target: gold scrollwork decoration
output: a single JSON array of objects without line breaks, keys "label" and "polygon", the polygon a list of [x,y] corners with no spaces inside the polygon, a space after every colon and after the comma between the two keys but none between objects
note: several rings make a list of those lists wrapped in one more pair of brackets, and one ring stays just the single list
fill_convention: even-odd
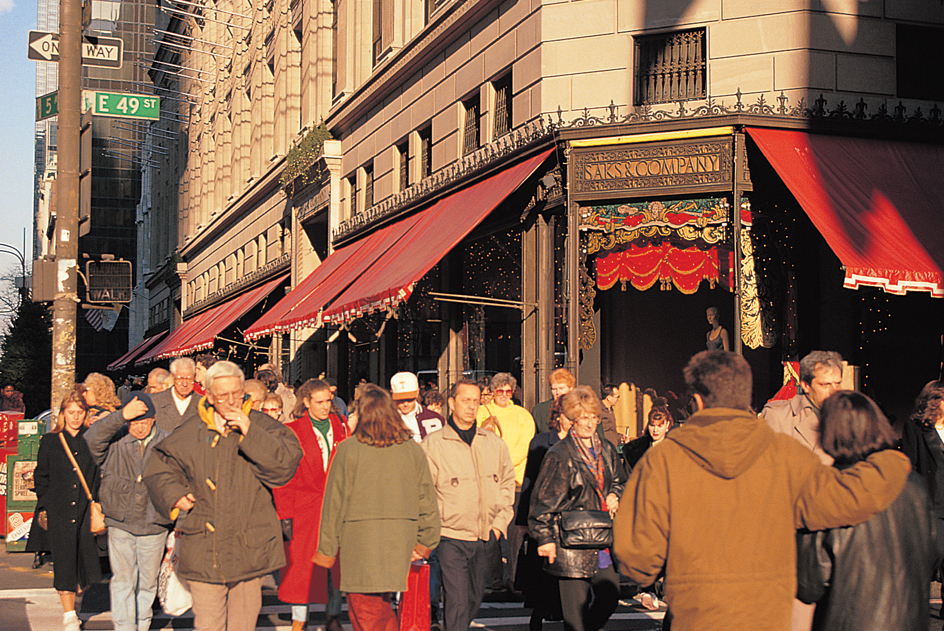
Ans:
[{"label": "gold scrollwork decoration", "polygon": [[676,229],[665,226],[649,226],[632,230],[618,230],[613,232],[583,231],[588,254],[593,254],[605,250],[612,250],[620,245],[627,244],[641,238],[649,239],[670,237],[674,234],[683,240],[693,242],[700,241],[712,245],[724,242],[724,226],[711,225],[700,228],[693,225],[686,225]]},{"label": "gold scrollwork decoration", "polygon": [[743,226],[740,234],[741,256],[741,299],[740,303],[741,313],[741,340],[750,348],[755,349],[759,347],[770,348],[776,344],[777,338],[777,333],[770,323],[764,310],[760,296],[755,266],[754,250],[749,227]]},{"label": "gold scrollwork decoration", "polygon": [[752,242],[750,236],[750,230],[743,226],[740,232],[741,266],[740,290],[741,294],[740,304],[741,338],[744,344],[750,348],[755,349],[762,345],[763,337],[760,315],[760,302],[757,289]]},{"label": "gold scrollwork decoration", "polygon": [[579,270],[579,345],[581,350],[591,349],[596,343],[596,332],[593,320],[593,306],[596,294],[595,283],[588,270],[587,263],[588,254],[582,248]]}]

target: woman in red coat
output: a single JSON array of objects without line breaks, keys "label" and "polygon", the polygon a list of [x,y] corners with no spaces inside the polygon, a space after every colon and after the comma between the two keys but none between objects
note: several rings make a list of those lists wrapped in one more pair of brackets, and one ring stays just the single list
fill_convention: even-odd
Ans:
[{"label": "woman in red coat", "polygon": [[288,562],[282,571],[279,589],[279,600],[292,604],[292,631],[305,630],[310,602],[327,603],[326,631],[343,631],[338,619],[341,609],[341,598],[338,573],[315,566],[312,560],[317,550],[322,506],[329,465],[338,444],[349,436],[347,426],[340,417],[332,412],[333,394],[325,381],[310,379],[296,391],[297,402],[293,415],[294,419],[286,424],[297,436],[304,452],[304,456],[292,480],[285,486],[273,490],[279,518],[291,523],[291,539],[285,545]]}]

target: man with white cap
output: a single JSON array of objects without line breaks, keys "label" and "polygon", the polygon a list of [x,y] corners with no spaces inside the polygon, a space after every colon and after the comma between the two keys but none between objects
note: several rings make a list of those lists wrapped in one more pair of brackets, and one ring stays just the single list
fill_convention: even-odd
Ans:
[{"label": "man with white cap", "polygon": [[419,402],[419,386],[417,376],[410,372],[400,372],[391,377],[391,394],[405,424],[413,433],[414,440],[419,442],[428,434],[444,427],[444,418],[439,414],[422,406]]}]

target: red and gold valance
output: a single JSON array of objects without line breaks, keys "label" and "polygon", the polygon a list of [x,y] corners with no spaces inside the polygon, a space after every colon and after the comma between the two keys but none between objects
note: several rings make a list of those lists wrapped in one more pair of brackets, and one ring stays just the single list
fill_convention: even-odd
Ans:
[{"label": "red and gold valance", "polygon": [[705,279],[713,289],[722,275],[722,258],[724,263],[724,274],[728,274],[729,264],[726,256],[719,257],[718,249],[714,247],[704,250],[695,247],[679,248],[667,242],[656,244],[640,246],[632,244],[625,250],[596,256],[596,277],[598,289],[608,290],[618,282],[629,283],[638,290],[648,290],[658,281],[662,290],[670,290],[672,284],[684,294],[694,294],[701,283]]}]

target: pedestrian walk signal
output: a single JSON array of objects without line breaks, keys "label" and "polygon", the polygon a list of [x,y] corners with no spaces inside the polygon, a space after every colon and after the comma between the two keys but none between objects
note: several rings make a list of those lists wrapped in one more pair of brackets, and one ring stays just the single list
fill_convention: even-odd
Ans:
[{"label": "pedestrian walk signal", "polygon": [[100,304],[123,303],[130,303],[132,299],[133,282],[131,261],[122,260],[86,261],[87,302]]}]

